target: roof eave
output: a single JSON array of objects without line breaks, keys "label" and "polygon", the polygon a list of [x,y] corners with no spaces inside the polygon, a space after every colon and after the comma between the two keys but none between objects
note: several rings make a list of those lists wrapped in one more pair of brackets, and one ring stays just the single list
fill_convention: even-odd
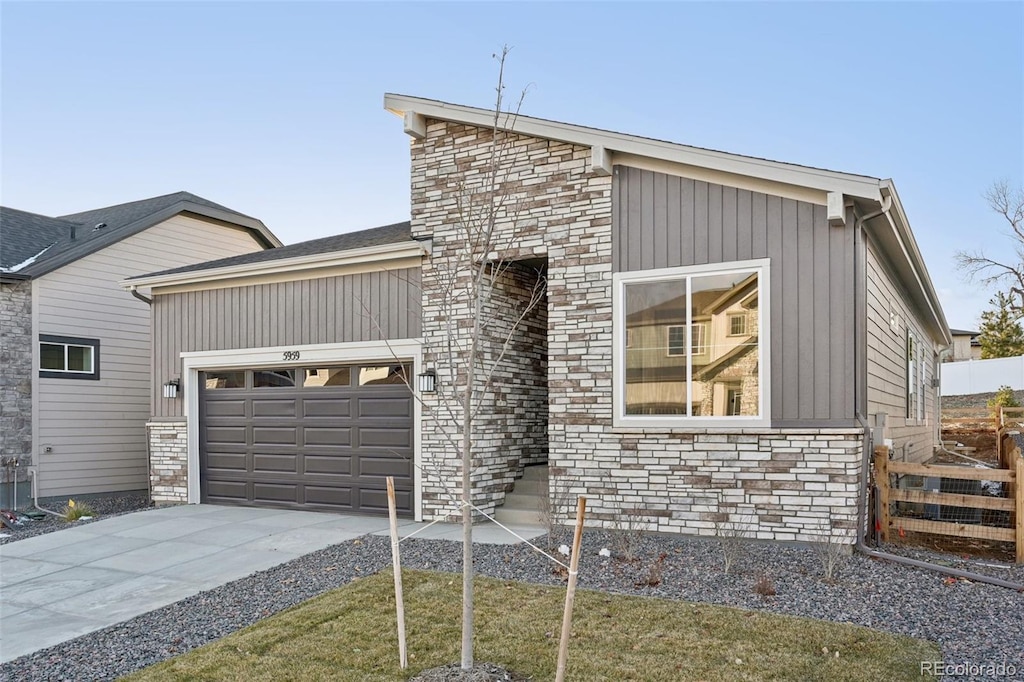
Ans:
[{"label": "roof eave", "polygon": [[883,198],[890,197],[892,202],[890,208],[886,215],[902,246],[902,258],[904,267],[909,267],[909,273],[913,279],[907,278],[909,283],[915,283],[927,302],[933,330],[948,348],[953,341],[940,301],[924,262],[901,201],[892,179],[880,180],[880,188]]},{"label": "roof eave", "polygon": [[278,272],[300,272],[366,262],[393,260],[430,254],[430,242],[411,240],[338,251],[285,258],[184,272],[135,276],[118,282],[122,288],[129,289],[140,287],[168,287],[248,278]]},{"label": "roof eave", "polygon": [[21,271],[33,278],[47,274],[79,259],[182,213],[188,213],[231,224],[248,229],[265,248],[281,247],[283,243],[259,220],[239,214],[222,210],[185,200],[182,200],[166,208],[148,215],[124,226],[112,230],[109,234],[84,241],[79,245],[36,263]]},{"label": "roof eave", "polygon": [[[629,154],[824,191],[835,192],[868,200],[881,201],[878,178],[818,169],[706,149],[521,115],[503,114],[497,117],[497,127],[502,130],[589,147],[599,151],[602,158],[610,157],[613,164],[615,153]],[[384,97],[384,109],[405,118],[410,112],[415,116],[487,128],[495,127],[495,111],[398,94],[388,93]]]}]

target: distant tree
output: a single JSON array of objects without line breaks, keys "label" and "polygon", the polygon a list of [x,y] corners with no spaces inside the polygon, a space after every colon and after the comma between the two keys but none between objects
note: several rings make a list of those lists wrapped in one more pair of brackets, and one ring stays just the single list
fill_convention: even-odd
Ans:
[{"label": "distant tree", "polygon": [[1000,293],[989,302],[995,307],[982,313],[979,338],[982,359],[1009,357],[1024,355],[1024,333],[1017,316],[1012,310],[1009,296]]},{"label": "distant tree", "polygon": [[955,256],[958,268],[964,273],[968,281],[977,281],[982,284],[996,286],[1006,292],[1008,309],[1016,320],[1024,316],[1024,187],[1011,188],[1007,181],[999,181],[992,184],[984,196],[990,208],[1006,220],[1010,228],[1008,234],[1013,248],[998,260],[988,257],[981,251],[958,251]]}]

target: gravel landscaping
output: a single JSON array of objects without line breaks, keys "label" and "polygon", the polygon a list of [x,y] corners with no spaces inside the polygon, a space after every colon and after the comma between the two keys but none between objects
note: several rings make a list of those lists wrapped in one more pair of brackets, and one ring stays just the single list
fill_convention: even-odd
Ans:
[{"label": "gravel landscaping", "polygon": [[[75,497],[76,501],[87,503],[98,515],[92,520],[81,519],[72,523],[77,525],[90,523],[101,518],[108,518],[145,509],[150,506],[147,494],[122,494],[120,495]],[[62,518],[47,514],[38,520],[25,521],[22,525],[0,530],[0,545],[68,528],[71,524]],[[40,504],[42,508],[57,512],[64,510],[70,498],[51,498]]]},{"label": "gravel landscaping", "polygon": [[[579,581],[580,588],[722,604],[856,624],[939,642],[947,664],[1010,664],[1024,676],[1024,594],[983,584],[957,580],[856,555],[845,557],[834,581],[825,581],[819,556],[812,549],[763,543],[743,544],[729,574],[722,571],[722,545],[715,541],[649,535],[630,545],[638,560],[628,562],[599,555],[600,550],[623,547],[622,538],[603,531],[587,530]],[[1,665],[0,678],[16,680],[108,680],[198,647],[327,590],[390,567],[390,548],[388,538],[370,536],[339,544],[102,630]],[[553,584],[564,582],[564,571],[526,546],[483,546],[476,548],[478,572],[501,579]],[[459,572],[461,556],[459,545],[449,541],[412,539],[401,544],[404,567]],[[985,571],[1004,579],[1024,583],[1024,566],[968,564],[970,570]],[[952,564],[951,557],[939,555],[939,559]],[[973,679],[964,675],[945,679]]]}]

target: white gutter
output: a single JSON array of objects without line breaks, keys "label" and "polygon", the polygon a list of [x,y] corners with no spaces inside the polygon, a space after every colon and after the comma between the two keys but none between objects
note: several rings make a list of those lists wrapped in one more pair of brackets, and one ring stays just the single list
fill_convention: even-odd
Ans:
[{"label": "white gutter", "polygon": [[[138,287],[161,287],[237,279],[283,272],[291,273],[371,262],[378,262],[429,255],[431,249],[430,242],[409,241],[324,253],[285,258],[181,272],[138,276],[119,281],[119,285],[128,290]],[[272,249],[262,253],[273,253]]]},{"label": "white gutter", "polygon": [[[941,333],[946,346],[952,346],[952,338],[932,283],[925,268],[923,259],[911,232],[901,203],[891,180],[884,180],[880,187],[884,197],[890,202],[891,206],[883,211],[904,257],[910,265],[916,284],[924,295],[931,315]],[[894,220],[893,211],[899,220]]]}]

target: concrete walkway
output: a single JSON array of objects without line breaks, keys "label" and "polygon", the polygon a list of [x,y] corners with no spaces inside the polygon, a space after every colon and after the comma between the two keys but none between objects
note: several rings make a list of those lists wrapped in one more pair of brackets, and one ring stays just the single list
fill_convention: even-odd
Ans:
[{"label": "concrete walkway", "polygon": [[[147,510],[90,522],[0,546],[0,662],[4,662],[92,632],[328,546],[370,533],[388,535],[388,519],[312,512],[203,505],[189,505]],[[474,528],[474,541],[487,544],[513,544],[520,541],[491,523]],[[461,540],[461,525],[435,524],[416,536],[423,538]],[[428,525],[400,520],[400,534],[404,537]],[[516,532],[528,539],[543,534],[541,527],[516,527]]]}]

